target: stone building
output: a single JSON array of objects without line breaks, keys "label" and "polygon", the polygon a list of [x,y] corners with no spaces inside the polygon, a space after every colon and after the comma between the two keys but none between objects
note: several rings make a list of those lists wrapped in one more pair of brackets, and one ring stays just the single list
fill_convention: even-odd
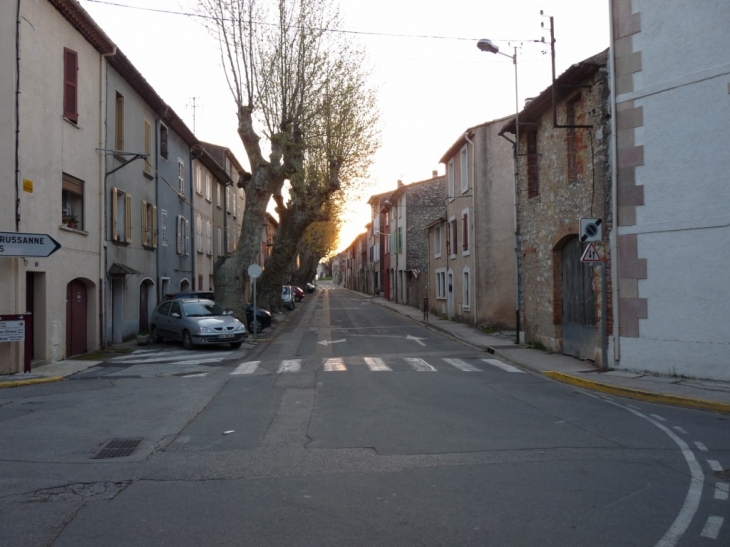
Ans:
[{"label": "stone building", "polygon": [[502,118],[467,129],[452,145],[440,160],[446,167],[446,195],[445,210],[439,220],[429,225],[429,259],[431,263],[429,285],[429,308],[434,313],[477,326],[492,326],[513,328],[515,321],[514,187],[514,169],[512,144],[498,134],[507,119]]},{"label": "stone building", "polygon": [[390,299],[414,307],[421,308],[423,300],[427,295],[427,287],[429,280],[428,241],[424,228],[436,217],[446,209],[445,178],[434,171],[432,178],[404,186],[400,181],[397,189],[393,192],[386,205],[389,209],[390,261],[389,267]]},{"label": "stone building", "polygon": [[386,279],[385,243],[387,236],[385,228],[387,212],[385,205],[391,196],[393,191],[383,193],[371,196],[367,204],[371,206],[371,220],[369,234],[369,244],[370,260],[372,264],[372,281],[370,293],[378,295],[384,291]]},{"label": "stone building", "polygon": [[[602,239],[596,246],[610,272],[611,258],[608,244],[612,229],[611,201],[609,80],[607,74],[607,50],[572,66],[556,79],[553,85],[527,104],[519,114],[519,152],[517,190],[517,218],[519,237],[519,283],[522,327],[527,341],[541,343],[550,350],[599,361],[601,354],[600,321],[602,313],[612,314],[610,297],[607,310],[602,310],[600,268],[580,262],[585,245],[579,238],[579,218],[602,218]],[[502,133],[515,133],[514,119],[502,129]]]}]

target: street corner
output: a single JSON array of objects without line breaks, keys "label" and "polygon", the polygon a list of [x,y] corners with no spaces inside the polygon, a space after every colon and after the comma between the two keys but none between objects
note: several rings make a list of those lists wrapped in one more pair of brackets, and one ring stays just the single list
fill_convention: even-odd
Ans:
[{"label": "street corner", "polygon": [[23,378],[21,375],[4,378],[0,378],[0,389],[5,388],[9,388],[41,384],[57,382],[64,380],[64,376],[35,377]]},{"label": "street corner", "polygon": [[595,381],[556,371],[542,371],[545,376],[564,383],[591,390],[613,395],[631,398],[648,402],[677,406],[694,409],[730,414],[730,404],[698,398],[674,395],[621,386]]}]

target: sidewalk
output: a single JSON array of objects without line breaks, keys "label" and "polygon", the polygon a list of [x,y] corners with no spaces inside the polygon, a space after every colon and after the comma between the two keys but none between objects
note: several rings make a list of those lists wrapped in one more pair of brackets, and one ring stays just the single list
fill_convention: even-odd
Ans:
[{"label": "sidewalk", "polygon": [[429,320],[425,322],[422,310],[389,301],[382,297],[373,297],[355,292],[356,294],[425,326],[441,332],[481,350],[521,367],[542,374],[559,381],[596,391],[652,402],[725,413],[730,413],[730,383],[717,381],[698,380],[619,371],[602,371],[592,363],[561,354],[553,354],[514,343],[514,335],[510,337],[498,334],[486,334],[468,325],[429,315]]}]

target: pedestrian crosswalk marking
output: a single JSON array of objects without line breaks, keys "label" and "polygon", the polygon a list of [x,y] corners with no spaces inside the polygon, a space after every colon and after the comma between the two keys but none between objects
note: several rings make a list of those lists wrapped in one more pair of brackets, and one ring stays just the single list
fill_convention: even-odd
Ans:
[{"label": "pedestrian crosswalk marking", "polygon": [[420,358],[405,358],[403,359],[417,371],[436,371],[436,369],[431,365],[424,360]]},{"label": "pedestrian crosswalk marking", "polygon": [[219,362],[231,356],[233,352],[190,351],[185,350],[181,351],[160,351],[153,355],[149,353],[141,354],[133,354],[117,357],[109,361],[126,365],[137,364],[145,364],[171,362],[175,364],[188,364],[211,363]]},{"label": "pedestrian crosswalk marking", "polygon": [[283,360],[277,372],[280,373],[288,373],[297,372],[301,369],[301,365],[302,359],[295,359],[293,360]]},{"label": "pedestrian crosswalk marking", "polygon": [[387,366],[382,358],[374,357],[363,357],[363,359],[371,371],[393,371],[390,367]]},{"label": "pedestrian crosswalk marking", "polygon": [[239,365],[230,375],[242,375],[253,374],[259,366],[260,361],[247,361],[249,362],[244,362]]},{"label": "pedestrian crosswalk marking", "polygon": [[444,361],[449,364],[462,371],[467,372],[480,372],[481,370],[466,362],[460,359],[452,358],[443,358]]},{"label": "pedestrian crosswalk marking", "polygon": [[525,372],[511,365],[506,364],[496,359],[482,359],[482,361],[506,371],[512,373],[523,373]]},{"label": "pedestrian crosswalk marking", "polygon": [[323,367],[324,371],[345,371],[347,370],[342,359],[343,358],[328,358],[325,363]]}]

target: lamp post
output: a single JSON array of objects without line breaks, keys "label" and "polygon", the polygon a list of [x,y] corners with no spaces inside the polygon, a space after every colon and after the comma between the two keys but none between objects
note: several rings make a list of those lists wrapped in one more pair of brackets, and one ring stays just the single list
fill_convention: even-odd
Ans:
[{"label": "lamp post", "polygon": [[515,274],[516,292],[515,303],[516,325],[516,336],[515,343],[520,344],[520,288],[519,265],[519,244],[517,212],[518,198],[517,189],[519,146],[520,141],[519,130],[519,113],[517,59],[517,46],[514,47],[514,54],[511,56],[499,51],[499,47],[488,39],[481,39],[477,42],[477,46],[480,51],[501,55],[510,58],[514,64],[515,82],[515,132],[514,155],[514,174],[513,178],[514,208],[514,239],[515,261]]}]

